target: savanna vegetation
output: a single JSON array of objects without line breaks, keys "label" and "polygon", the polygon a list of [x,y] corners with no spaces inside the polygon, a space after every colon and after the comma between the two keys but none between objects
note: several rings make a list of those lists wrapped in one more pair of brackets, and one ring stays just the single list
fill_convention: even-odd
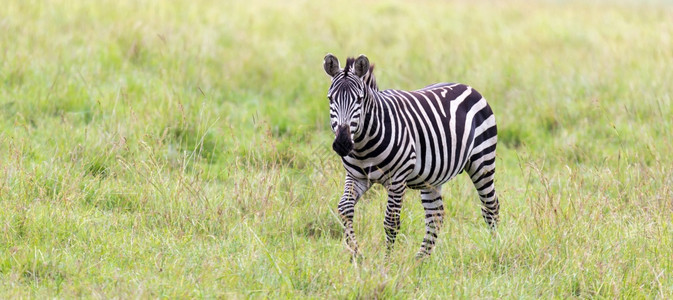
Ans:
[{"label": "savanna vegetation", "polygon": [[[673,66],[673,5],[662,1],[344,1],[239,1],[177,0],[65,1],[5,0],[0,7],[0,297],[190,298],[195,297],[428,298],[673,297]],[[424,234],[423,212],[417,192],[408,192],[402,214],[402,230],[392,254],[386,259],[383,223],[385,192],[381,186],[372,189],[357,206],[354,226],[365,258],[353,264],[344,245],[336,207],[345,173],[332,149],[326,93],[330,81],[322,69],[322,59],[328,51],[341,58],[365,53],[375,65],[380,88],[415,89],[437,81],[467,82],[487,97],[497,117],[499,133],[496,182],[501,200],[501,221],[497,237],[492,237],[480,216],[478,197],[467,177],[461,175],[443,188],[447,217],[432,258],[419,261],[413,258]]]}]

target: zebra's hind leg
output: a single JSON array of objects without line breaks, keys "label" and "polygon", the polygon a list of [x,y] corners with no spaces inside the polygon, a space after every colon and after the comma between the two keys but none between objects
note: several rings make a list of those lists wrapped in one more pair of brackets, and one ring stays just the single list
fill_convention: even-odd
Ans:
[{"label": "zebra's hind leg", "polygon": [[433,249],[440,228],[443,222],[444,210],[441,194],[441,186],[421,190],[421,200],[425,213],[426,233],[420,249],[416,256],[418,258],[422,258],[430,255]]},{"label": "zebra's hind leg", "polygon": [[468,173],[479,195],[482,205],[482,216],[489,227],[494,233],[499,219],[499,202],[494,185],[495,163],[494,152],[492,158],[485,161],[484,156],[468,164]]},{"label": "zebra's hind leg", "polygon": [[338,211],[343,223],[345,240],[346,245],[353,256],[358,255],[358,247],[354,232],[353,225],[354,207],[361,196],[368,190],[371,185],[371,182],[356,179],[349,175],[347,175],[345,181],[344,188],[344,192],[338,205]]}]

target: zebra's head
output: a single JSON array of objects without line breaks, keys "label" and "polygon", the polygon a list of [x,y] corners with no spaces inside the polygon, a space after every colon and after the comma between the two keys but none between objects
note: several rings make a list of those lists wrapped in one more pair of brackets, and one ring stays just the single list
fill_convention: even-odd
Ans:
[{"label": "zebra's head", "polygon": [[353,150],[353,138],[361,129],[362,104],[367,96],[367,87],[362,78],[370,71],[369,61],[366,56],[361,55],[356,59],[348,58],[345,68],[341,69],[337,58],[331,54],[327,54],[324,59],[324,70],[332,79],[332,83],[327,94],[330,104],[330,115],[331,127],[336,136],[332,146],[336,153],[343,157],[348,155]]}]

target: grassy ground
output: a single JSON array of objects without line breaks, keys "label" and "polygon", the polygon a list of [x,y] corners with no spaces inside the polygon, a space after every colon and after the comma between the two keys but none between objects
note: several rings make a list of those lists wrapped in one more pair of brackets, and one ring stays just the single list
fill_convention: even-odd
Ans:
[{"label": "grassy ground", "polygon": [[[594,1],[589,3],[461,1],[453,2],[376,2],[258,1],[32,1],[8,0],[0,12],[0,298],[57,296],[132,297],[398,297],[403,298],[472,297],[673,297],[673,103],[673,8],[672,4]],[[472,85],[489,99],[499,122],[498,172],[496,179],[502,206],[502,221],[497,239],[492,239],[480,217],[477,195],[467,177],[459,177],[444,188],[447,219],[433,257],[421,262],[412,259],[423,237],[423,214],[417,191],[408,193],[402,215],[402,233],[390,258],[386,260],[382,222],[385,193],[381,186],[372,190],[356,208],[355,229],[366,257],[356,265],[349,262],[336,212],[344,172],[331,148],[326,93],[329,81],[320,64],[328,51],[341,58],[365,52],[376,66],[379,87],[413,89],[438,81],[459,81]]]}]

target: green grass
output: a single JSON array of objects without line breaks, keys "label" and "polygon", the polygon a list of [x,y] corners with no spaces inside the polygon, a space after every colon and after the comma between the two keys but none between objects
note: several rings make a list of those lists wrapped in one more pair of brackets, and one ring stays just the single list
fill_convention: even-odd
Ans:
[{"label": "green grass", "polygon": [[[190,298],[194,297],[429,298],[572,297],[627,298],[673,298],[673,67],[673,5],[659,2],[467,1],[364,2],[268,1],[32,1],[8,0],[0,13],[0,297]],[[344,172],[331,148],[326,91],[330,82],[322,69],[322,57],[330,51],[342,59],[364,53],[377,65],[376,75],[381,88],[415,89],[440,80],[469,83],[487,97],[497,117],[500,134],[496,177],[502,208],[499,236],[493,240],[480,216],[478,196],[464,175],[447,184],[444,190],[447,219],[432,257],[419,263],[413,257],[423,237],[423,213],[417,192],[408,192],[402,214],[402,230],[394,251],[386,260],[383,225],[384,189],[373,188],[357,206],[354,227],[365,257],[356,264],[350,263],[336,212]]]}]

